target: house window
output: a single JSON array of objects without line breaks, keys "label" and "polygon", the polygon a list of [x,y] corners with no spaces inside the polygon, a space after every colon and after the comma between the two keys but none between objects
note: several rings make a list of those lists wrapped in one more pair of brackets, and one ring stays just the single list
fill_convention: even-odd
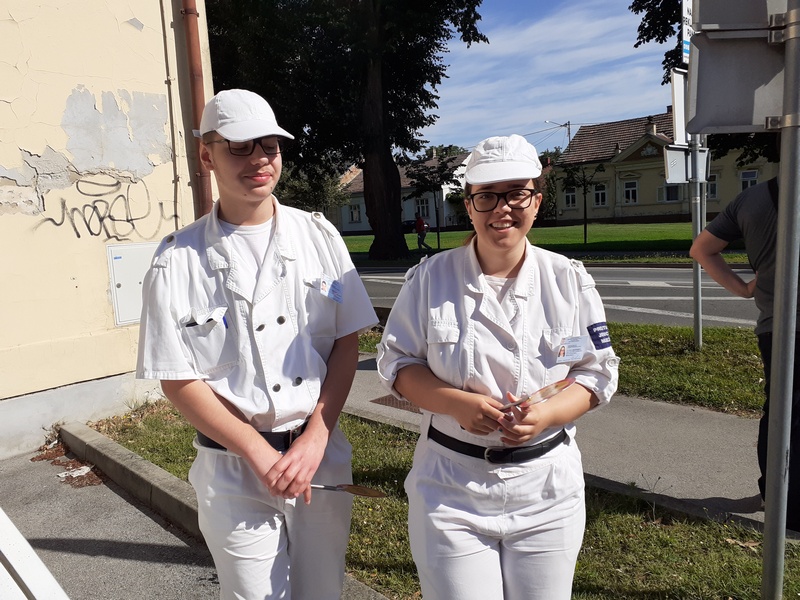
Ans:
[{"label": "house window", "polygon": [[745,170],[740,172],[741,191],[743,191],[748,188],[757,184],[758,182],[758,170]]},{"label": "house window", "polygon": [[361,223],[361,208],[360,204],[351,204],[349,208],[350,219],[350,223]]},{"label": "house window", "polygon": [[707,179],[706,188],[707,199],[712,200],[717,200],[717,194],[718,174],[710,174]]},{"label": "house window", "polygon": [[576,208],[576,189],[573,187],[565,188],[565,208],[569,209],[572,208]]},{"label": "house window", "polygon": [[666,184],[666,185],[658,189],[658,202],[664,202],[668,203],[673,202],[681,202],[681,184]]},{"label": "house window", "polygon": [[595,184],[594,189],[594,207],[603,207],[607,205],[606,186],[603,182],[599,184]]},{"label": "house window", "polygon": [[430,215],[429,210],[429,204],[427,196],[422,198],[418,198],[416,202],[416,210],[415,212],[419,213],[422,218],[429,218]]},{"label": "house window", "polygon": [[624,200],[624,204],[638,204],[638,181],[625,181],[624,184],[624,192],[623,196]]}]

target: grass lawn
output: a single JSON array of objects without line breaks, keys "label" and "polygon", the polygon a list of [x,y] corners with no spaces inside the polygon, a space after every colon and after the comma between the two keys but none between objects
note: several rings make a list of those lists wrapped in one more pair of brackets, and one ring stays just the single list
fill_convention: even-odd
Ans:
[{"label": "grass lawn", "polygon": [[[582,225],[555,227],[535,227],[528,234],[529,240],[536,245],[558,253],[568,253],[588,262],[594,260],[656,263],[661,262],[682,262],[691,263],[688,253],[692,238],[692,223],[655,223],[651,224],[589,224],[587,237],[588,243],[584,245],[584,231]],[[372,235],[344,236],[344,240],[357,266],[398,266],[414,264],[422,254],[417,248],[416,234],[405,234],[406,243],[412,254],[412,258],[398,261],[370,261],[368,257],[369,247],[374,239]],[[435,249],[450,249],[462,245],[469,232],[465,231],[449,231],[441,232],[437,243],[437,235],[434,230],[427,235],[426,242]],[[727,259],[740,263],[748,263],[740,247],[735,246]]]}]

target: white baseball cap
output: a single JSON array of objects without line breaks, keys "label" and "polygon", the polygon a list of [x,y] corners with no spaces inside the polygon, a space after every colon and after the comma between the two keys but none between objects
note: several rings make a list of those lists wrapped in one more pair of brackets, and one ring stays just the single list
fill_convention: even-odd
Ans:
[{"label": "white baseball cap", "polygon": [[219,92],[205,105],[199,129],[194,131],[195,136],[199,137],[211,131],[216,131],[224,138],[231,141],[238,142],[261,138],[267,136],[280,136],[290,139],[295,139],[292,135],[278,126],[274,113],[267,101],[257,94],[250,91],[239,89],[232,89]]},{"label": "white baseball cap", "polygon": [[515,134],[505,137],[496,136],[485,139],[476,145],[466,162],[465,179],[468,184],[477,185],[506,181],[528,179],[534,179],[540,176],[542,172],[542,166],[535,147],[521,136]]}]

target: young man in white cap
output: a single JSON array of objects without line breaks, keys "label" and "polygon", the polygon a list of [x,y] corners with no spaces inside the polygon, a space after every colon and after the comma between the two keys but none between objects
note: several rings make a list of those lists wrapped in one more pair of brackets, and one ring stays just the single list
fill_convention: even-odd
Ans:
[{"label": "young man in white cap", "polygon": [[165,395],[197,429],[197,457],[188,476],[197,493],[200,527],[215,561],[223,599],[268,599],[339,600],[343,583],[345,551],[349,534],[351,499],[347,494],[323,491],[311,493],[310,483],[336,484],[351,482],[350,446],[336,424],[357,367],[357,334],[377,322],[371,303],[338,232],[320,213],[308,213],[281,205],[273,193],[281,174],[281,142],[293,136],[279,126],[268,103],[255,93],[234,89],[220,92],[207,103],[202,118],[200,159],[215,175],[220,195],[211,212],[162,241],[144,283],[137,376],[160,380]]},{"label": "young man in white cap", "polygon": [[[541,203],[542,168],[536,151],[522,136],[491,137],[477,145],[465,164],[465,204],[475,230],[469,244],[436,255],[409,271],[388,320],[378,352],[378,372],[388,390],[422,408],[421,434],[405,486],[409,499],[409,530],[411,547],[425,600],[568,600],[585,524],[584,487],[581,459],[575,440],[575,419],[597,405],[607,403],[617,387],[618,361],[611,347],[602,303],[592,280],[580,263],[535,247],[527,239]],[[509,405],[555,382],[557,394],[544,401],[515,407]]]}]

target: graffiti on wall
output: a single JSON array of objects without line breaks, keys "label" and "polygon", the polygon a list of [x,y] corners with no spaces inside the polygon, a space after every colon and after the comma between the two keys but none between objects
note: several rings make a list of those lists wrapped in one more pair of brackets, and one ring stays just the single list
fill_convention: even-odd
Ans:
[{"label": "graffiti on wall", "polygon": [[174,204],[154,200],[146,182],[157,166],[171,163],[173,158],[168,131],[168,106],[166,95],[121,90],[116,93],[104,92],[98,97],[80,85],[67,98],[60,125],[67,139],[64,151],[60,152],[47,145],[40,155],[20,147],[20,165],[12,167],[0,166],[0,213],[13,212],[38,216],[37,230],[44,225],[69,228],[77,237],[101,237],[106,240],[125,241],[136,239],[153,239],[165,230],[174,230],[176,217]]},{"label": "graffiti on wall", "polygon": [[52,225],[58,227],[69,227],[78,239],[84,236],[100,237],[104,240],[127,241],[137,238],[144,239],[155,239],[174,229],[176,215],[173,208],[167,206],[162,202],[154,202],[144,180],[137,182],[121,182],[110,176],[80,179],[75,184],[77,200],[69,201],[62,195],[58,208],[49,208],[48,213],[58,215],[45,217],[36,225],[37,229],[43,225]]}]

